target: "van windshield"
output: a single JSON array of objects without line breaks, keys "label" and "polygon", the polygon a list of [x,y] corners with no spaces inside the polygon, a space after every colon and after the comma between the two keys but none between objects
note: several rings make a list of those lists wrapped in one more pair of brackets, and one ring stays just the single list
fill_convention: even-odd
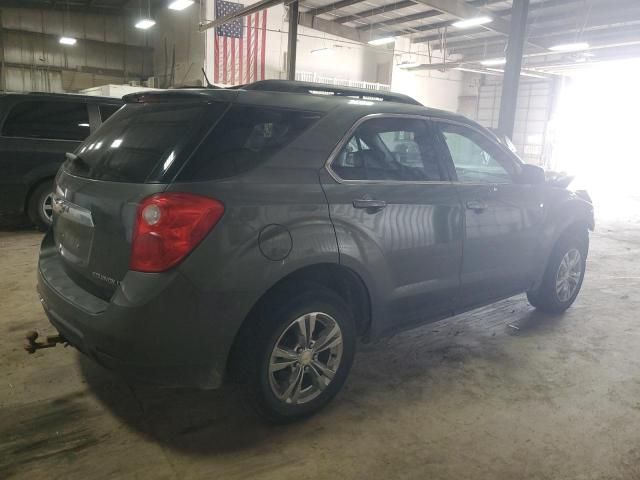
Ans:
[{"label": "van windshield", "polygon": [[64,166],[65,170],[72,175],[98,180],[131,183],[160,182],[174,175],[195,146],[195,141],[202,130],[210,128],[225,110],[228,104],[217,102],[207,104],[200,102],[163,102],[159,103],[129,103],[115,113],[75,151],[75,156],[70,155]]}]

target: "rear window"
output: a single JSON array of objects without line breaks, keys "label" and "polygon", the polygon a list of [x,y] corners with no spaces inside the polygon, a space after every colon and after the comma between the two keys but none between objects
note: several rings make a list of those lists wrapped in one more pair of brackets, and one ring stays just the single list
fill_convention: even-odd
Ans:
[{"label": "rear window", "polygon": [[77,157],[73,160],[67,160],[64,168],[73,175],[99,180],[134,183],[153,182],[161,182],[175,174],[181,163],[193,149],[193,144],[204,129],[208,129],[223,112],[228,104],[220,103],[206,104],[201,102],[195,103],[190,102],[168,103],[129,103],[120,109],[76,150]]},{"label": "rear window", "polygon": [[2,136],[17,137],[82,141],[90,134],[90,127],[87,106],[84,102],[28,100],[16,104],[10,111],[2,128]]},{"label": "rear window", "polygon": [[272,156],[290,143],[319,119],[321,115],[315,112],[302,111],[274,108],[237,105],[232,106],[207,137],[188,162],[178,177],[178,181],[194,181],[226,178],[243,173],[269,160]]}]

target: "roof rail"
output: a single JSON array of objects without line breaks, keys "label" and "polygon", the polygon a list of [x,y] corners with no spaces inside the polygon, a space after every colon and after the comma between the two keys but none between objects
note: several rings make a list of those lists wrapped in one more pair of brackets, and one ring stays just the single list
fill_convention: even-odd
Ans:
[{"label": "roof rail", "polygon": [[423,105],[413,98],[403,94],[374,90],[363,89],[352,87],[347,87],[317,83],[287,80],[263,80],[248,84],[234,87],[238,89],[278,92],[318,94],[352,97],[368,100],[375,100],[417,105]]}]

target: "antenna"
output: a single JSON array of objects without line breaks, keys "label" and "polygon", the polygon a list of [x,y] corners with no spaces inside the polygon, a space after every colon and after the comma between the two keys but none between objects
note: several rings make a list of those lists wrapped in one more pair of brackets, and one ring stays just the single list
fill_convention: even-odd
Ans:
[{"label": "antenna", "polygon": [[211,84],[206,73],[205,69],[202,66],[201,70],[204,76],[204,80],[205,78],[207,88],[217,88],[212,84]]}]

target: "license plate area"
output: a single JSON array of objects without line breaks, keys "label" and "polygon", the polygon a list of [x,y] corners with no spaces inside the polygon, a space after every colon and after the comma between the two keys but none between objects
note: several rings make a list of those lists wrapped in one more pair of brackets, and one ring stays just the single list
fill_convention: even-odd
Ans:
[{"label": "license plate area", "polygon": [[67,261],[79,267],[86,267],[89,262],[95,229],[92,216],[89,210],[74,204],[56,195],[53,200],[53,218],[54,238],[56,246],[61,256]]}]

